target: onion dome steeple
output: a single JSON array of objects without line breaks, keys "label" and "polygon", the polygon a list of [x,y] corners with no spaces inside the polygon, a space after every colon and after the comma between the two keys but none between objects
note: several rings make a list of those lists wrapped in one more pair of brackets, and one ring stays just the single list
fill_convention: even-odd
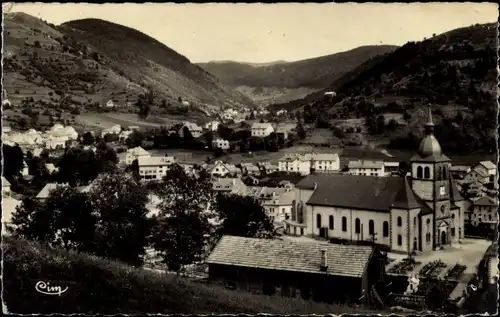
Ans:
[{"label": "onion dome steeple", "polygon": [[423,158],[430,156],[438,156],[442,154],[442,150],[440,145],[438,141],[433,134],[434,132],[434,124],[432,120],[432,111],[429,103],[428,110],[429,116],[428,121],[425,125],[425,133],[426,135],[421,142],[419,147],[418,154]]}]

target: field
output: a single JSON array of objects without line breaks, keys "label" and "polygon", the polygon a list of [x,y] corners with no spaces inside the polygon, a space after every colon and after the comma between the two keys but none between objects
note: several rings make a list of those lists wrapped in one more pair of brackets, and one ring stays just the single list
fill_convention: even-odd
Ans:
[{"label": "field", "polygon": [[[310,302],[297,299],[289,299],[231,291],[224,288],[204,283],[185,280],[174,275],[167,275],[139,268],[133,268],[124,264],[106,260],[82,253],[69,252],[61,249],[50,249],[33,242],[5,237],[3,241],[3,303],[9,313],[24,314],[67,314],[71,313],[92,314],[143,314],[147,313],[158,314],[256,314],[260,313],[283,314],[325,314],[358,313],[373,314],[377,312],[361,308]],[[35,284],[41,280],[49,284],[69,288],[66,292],[58,296],[48,296],[35,291]]]},{"label": "field", "polygon": [[156,116],[151,116],[146,119],[140,119],[137,114],[125,113],[87,113],[76,116],[76,123],[86,127],[92,127],[101,129],[105,129],[117,124],[123,127],[132,126],[138,126],[142,128],[158,128],[162,126],[168,126],[173,125],[179,122],[178,120],[165,118]]}]

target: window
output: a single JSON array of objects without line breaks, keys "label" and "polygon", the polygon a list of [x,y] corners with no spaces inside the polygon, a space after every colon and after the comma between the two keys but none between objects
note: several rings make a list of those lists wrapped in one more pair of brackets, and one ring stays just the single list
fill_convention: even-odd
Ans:
[{"label": "window", "polygon": [[316,224],[317,228],[320,228],[321,226],[321,215],[319,214],[317,214],[316,219]]},{"label": "window", "polygon": [[300,228],[300,234],[303,235],[304,233],[304,229],[302,228]]},{"label": "window", "polygon": [[417,169],[417,178],[422,178],[423,176],[423,170],[421,166],[418,166]]},{"label": "window", "polygon": [[296,229],[298,228],[294,227],[293,226],[294,235],[298,234],[297,233],[296,231],[298,231]]},{"label": "window", "polygon": [[374,235],[374,222],[373,220],[369,220],[369,233],[370,235]]},{"label": "window", "polygon": [[397,219],[397,226],[400,227],[402,226],[402,219],[403,218],[399,217]]},{"label": "window", "polygon": [[361,230],[361,226],[359,218],[356,218],[355,221],[355,233],[358,234],[359,234]]},{"label": "window", "polygon": [[455,214],[452,214],[452,218],[454,221],[455,217]]},{"label": "window", "polygon": [[347,219],[346,217],[342,217],[342,230],[343,232],[347,232]]},{"label": "window", "polygon": [[414,217],[413,222],[414,227],[416,227],[417,223],[417,219],[418,218]]},{"label": "window", "polygon": [[440,195],[443,196],[447,193],[446,192],[445,186],[440,186]]},{"label": "window", "polygon": [[455,235],[455,229],[453,226],[451,229],[451,234],[453,238]]},{"label": "window", "polygon": [[445,205],[442,205],[440,209],[441,209],[441,213],[445,213],[446,207]]},{"label": "window", "polygon": [[334,229],[334,218],[331,214],[329,217],[329,229],[332,230]]},{"label": "window", "polygon": [[399,234],[397,237],[397,242],[398,246],[401,246],[402,244],[402,235]]},{"label": "window", "polygon": [[424,177],[425,179],[429,179],[430,177],[430,169],[429,167],[425,167],[424,170]]},{"label": "window", "polygon": [[383,237],[388,237],[389,235],[389,223],[386,221],[384,221],[383,224]]},{"label": "window", "polygon": [[447,179],[447,169],[448,168],[444,167],[442,169],[442,177],[443,179]]},{"label": "window", "polygon": [[430,232],[429,232],[427,233],[426,234],[426,242],[428,242],[429,244],[430,240]]},{"label": "window", "polygon": [[429,226],[431,222],[431,220],[429,219],[427,219],[426,223],[428,227],[429,227]]}]

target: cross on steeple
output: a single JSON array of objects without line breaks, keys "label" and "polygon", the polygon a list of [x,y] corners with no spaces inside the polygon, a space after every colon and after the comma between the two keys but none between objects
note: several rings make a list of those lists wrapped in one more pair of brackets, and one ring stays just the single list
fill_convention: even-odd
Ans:
[{"label": "cross on steeple", "polygon": [[434,124],[432,118],[432,112],[431,105],[429,102],[428,107],[428,121],[425,126],[425,130],[426,134],[432,134],[434,129]]}]

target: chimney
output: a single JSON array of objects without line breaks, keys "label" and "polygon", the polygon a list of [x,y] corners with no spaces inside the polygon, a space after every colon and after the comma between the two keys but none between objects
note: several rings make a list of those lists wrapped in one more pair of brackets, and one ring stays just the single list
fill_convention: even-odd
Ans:
[{"label": "chimney", "polygon": [[327,262],[327,254],[325,249],[321,250],[321,259],[320,270],[322,271],[326,271],[328,267]]}]

